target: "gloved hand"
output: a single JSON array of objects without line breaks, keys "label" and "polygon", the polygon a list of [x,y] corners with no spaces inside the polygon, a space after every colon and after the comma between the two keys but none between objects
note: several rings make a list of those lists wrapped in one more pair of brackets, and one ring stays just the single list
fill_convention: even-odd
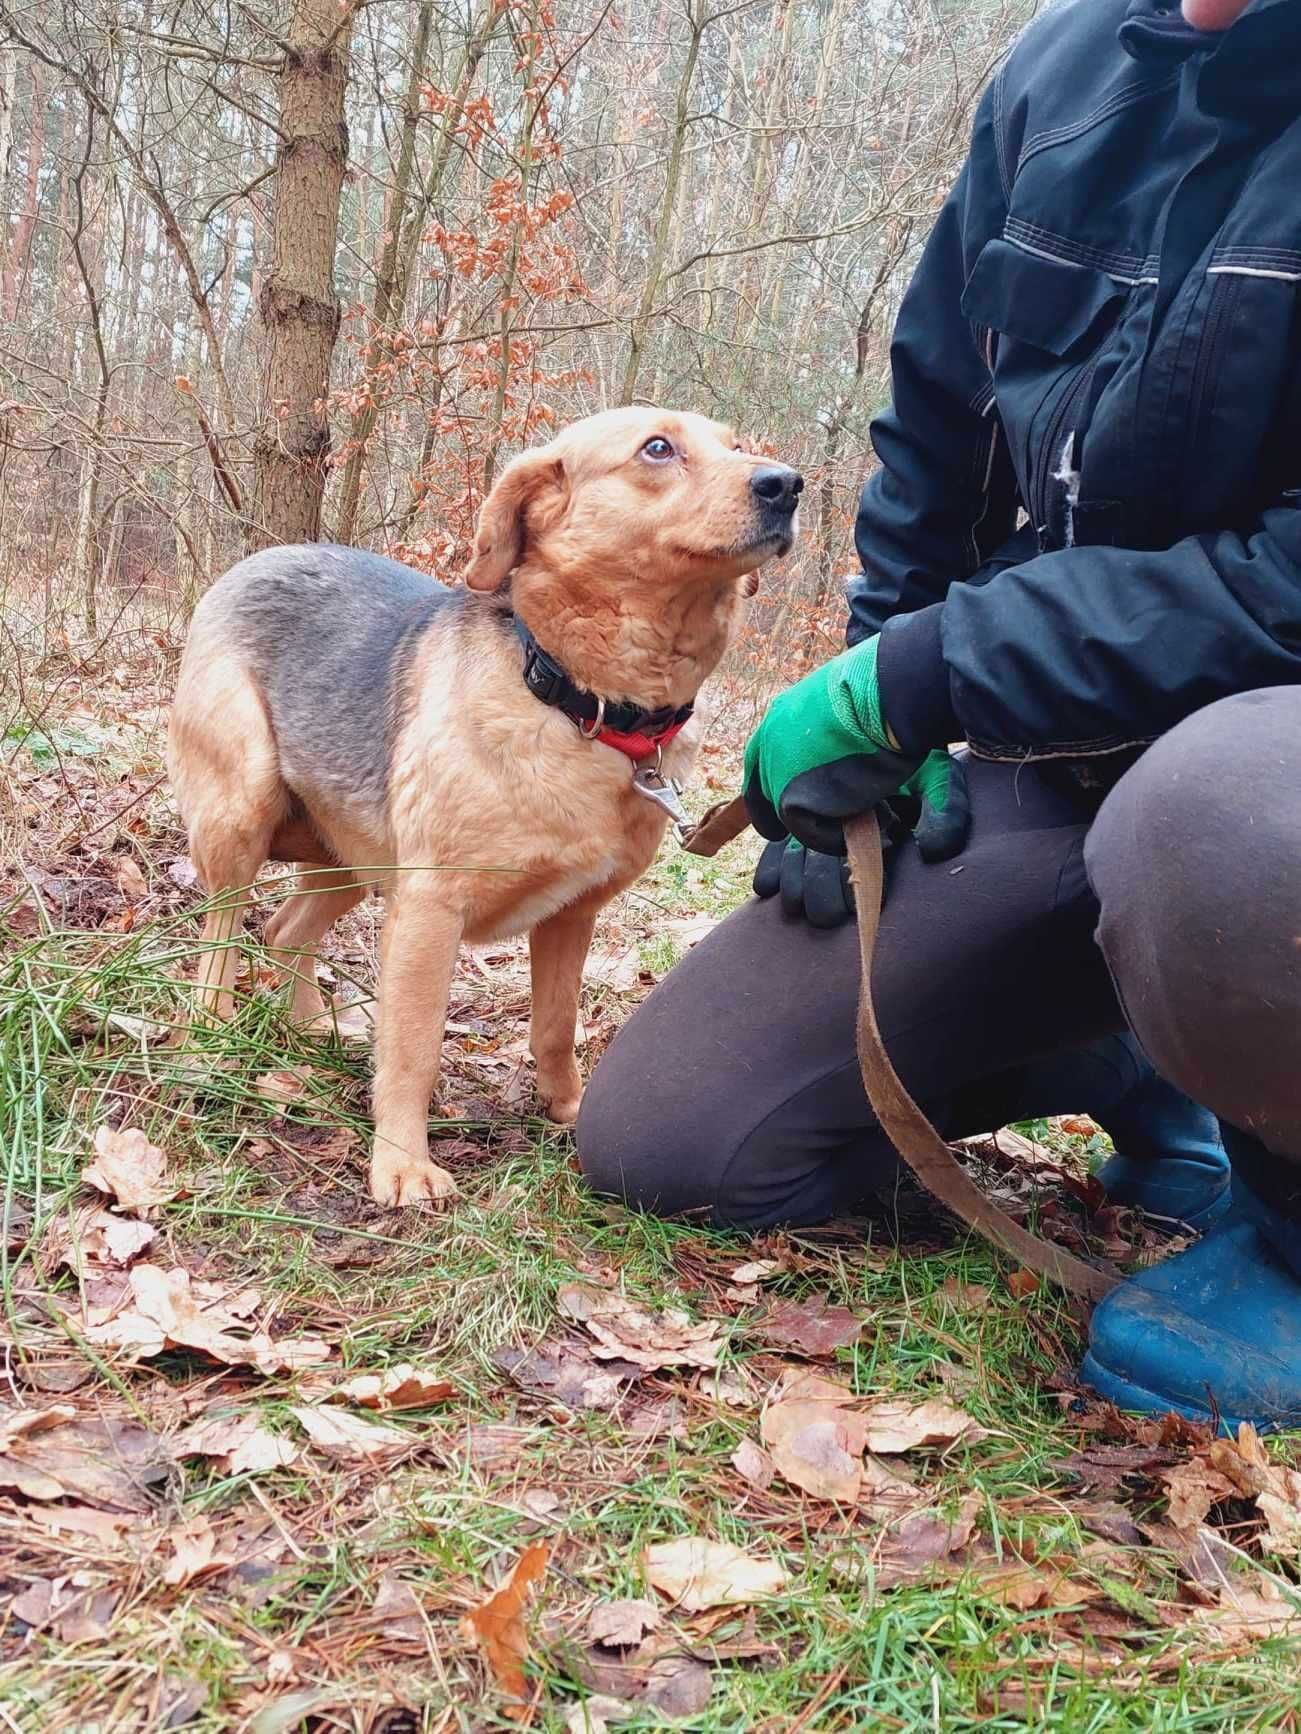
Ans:
[{"label": "gloved hand", "polygon": [[787,917],[806,919],[813,928],[834,929],[852,918],[856,909],[847,859],[810,850],[791,837],[768,842],[756,863],[752,890],[762,899],[780,893],[782,910]]},{"label": "gloved hand", "polygon": [[[891,830],[911,831],[923,862],[947,861],[963,849],[970,831],[970,806],[964,760],[939,749],[931,753],[901,792],[889,800],[890,822],[883,825],[883,840],[888,846]],[[792,837],[767,843],[758,860],[753,879],[753,890],[761,899],[780,894],[783,912],[789,917],[806,919],[814,929],[834,929],[853,917],[856,905],[846,859],[807,849]]]},{"label": "gloved hand", "polygon": [[964,757],[955,756],[943,748],[930,753],[889,804],[894,813],[912,833],[922,860],[929,864],[949,860],[965,847],[970,831],[971,818],[970,801]]},{"label": "gloved hand", "polygon": [[[743,792],[750,819],[760,834],[773,841],[791,834],[811,849],[837,855],[845,853],[843,820],[868,811],[902,790],[920,770],[924,759],[901,753],[882,713],[877,674],[878,636],[844,652],[777,696],[745,748]],[[939,787],[932,776],[927,790]]]}]

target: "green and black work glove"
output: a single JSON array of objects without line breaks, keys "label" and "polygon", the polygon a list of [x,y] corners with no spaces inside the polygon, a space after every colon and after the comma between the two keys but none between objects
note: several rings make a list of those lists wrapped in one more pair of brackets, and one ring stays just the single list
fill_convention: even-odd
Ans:
[{"label": "green and black work glove", "polygon": [[[923,862],[948,861],[964,847],[970,831],[970,807],[964,761],[941,749],[931,753],[907,784],[886,803],[890,815],[882,814],[882,840],[887,847],[911,832]],[[792,836],[767,843],[758,860],[753,879],[753,890],[761,899],[780,894],[782,909],[787,916],[806,919],[816,929],[836,928],[852,918],[856,908],[846,858],[807,849]]]},{"label": "green and black work glove", "polygon": [[910,754],[901,751],[883,714],[877,672],[879,635],[847,650],[776,697],[745,748],[743,792],[751,822],[770,841],[792,835],[810,849],[834,855],[845,853],[843,822],[905,792],[941,814],[960,797],[946,753]]}]

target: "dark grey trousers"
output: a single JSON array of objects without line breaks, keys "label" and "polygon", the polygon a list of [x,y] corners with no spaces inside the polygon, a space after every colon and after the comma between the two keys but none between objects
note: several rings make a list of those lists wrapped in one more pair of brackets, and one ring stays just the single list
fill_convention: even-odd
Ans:
[{"label": "dark grey trousers", "polygon": [[[907,843],[894,853],[873,981],[880,1025],[901,1079],[950,1139],[1037,1114],[1087,1110],[1107,1125],[1107,1102],[1123,1099],[1143,1061],[1135,1036],[1160,1074],[1237,1129],[1229,1144],[1250,1185],[1271,1203],[1301,1217],[1301,687],[1242,694],[1197,712],[1156,743],[1109,793],[1095,817],[1051,773],[968,758],[973,823],[969,845],[955,861],[926,866]],[[853,1045],[859,962],[853,926],[822,933],[783,915],[777,899],[749,901],[697,946],[649,997],[612,1042],[591,1080],[576,1130],[582,1167],[596,1189],[658,1213],[701,1212],[714,1221],[752,1227],[806,1223],[852,1211],[893,1182],[897,1163],[865,1100]]]}]

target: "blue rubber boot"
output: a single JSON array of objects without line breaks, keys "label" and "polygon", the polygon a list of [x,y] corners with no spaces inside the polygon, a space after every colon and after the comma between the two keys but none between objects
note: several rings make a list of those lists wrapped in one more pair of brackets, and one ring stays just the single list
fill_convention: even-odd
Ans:
[{"label": "blue rubber boot", "polygon": [[1150,1216],[1176,1220],[1202,1232],[1224,1216],[1230,1205],[1230,1167],[1215,1115],[1195,1104],[1147,1067],[1142,1081],[1099,1117],[1118,1152],[1105,1162],[1097,1174],[1110,1202],[1139,1209]]},{"label": "blue rubber boot", "polygon": [[1099,1305],[1092,1318],[1090,1345],[1081,1368],[1082,1380],[1122,1409],[1156,1413],[1172,1411],[1206,1422],[1217,1412],[1226,1432],[1246,1420],[1262,1431],[1301,1426],[1301,1228],[1277,1215],[1235,1182],[1233,1210],[1193,1246],[1125,1282]]}]

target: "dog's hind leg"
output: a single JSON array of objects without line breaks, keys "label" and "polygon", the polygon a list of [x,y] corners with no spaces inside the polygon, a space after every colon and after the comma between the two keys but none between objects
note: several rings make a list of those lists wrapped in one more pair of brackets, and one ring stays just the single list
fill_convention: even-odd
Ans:
[{"label": "dog's hind leg", "polygon": [[234,1009],[233,988],[238,966],[237,947],[254,881],[267,856],[286,800],[275,742],[262,700],[244,667],[233,657],[212,657],[179,688],[169,731],[168,764],[174,789],[188,828],[190,853],[211,906],[205,918],[197,983],[197,1012],[202,1017],[229,1019]]},{"label": "dog's hind leg", "polygon": [[328,1007],[315,978],[319,943],[330,927],[362,899],[368,887],[356,880],[348,868],[322,868],[298,862],[293,888],[267,925],[263,938],[283,981],[292,982],[290,1014],[294,1022],[307,1023],[328,1016]]},{"label": "dog's hind leg", "polygon": [[379,1204],[393,1205],[450,1199],[458,1191],[452,1176],[428,1159],[428,1109],[439,1075],[451,978],[462,929],[462,915],[425,882],[437,880],[438,875],[416,871],[400,877],[391,895],[382,935],[374,1099],[375,1131],[370,1172],[371,1194]]}]

